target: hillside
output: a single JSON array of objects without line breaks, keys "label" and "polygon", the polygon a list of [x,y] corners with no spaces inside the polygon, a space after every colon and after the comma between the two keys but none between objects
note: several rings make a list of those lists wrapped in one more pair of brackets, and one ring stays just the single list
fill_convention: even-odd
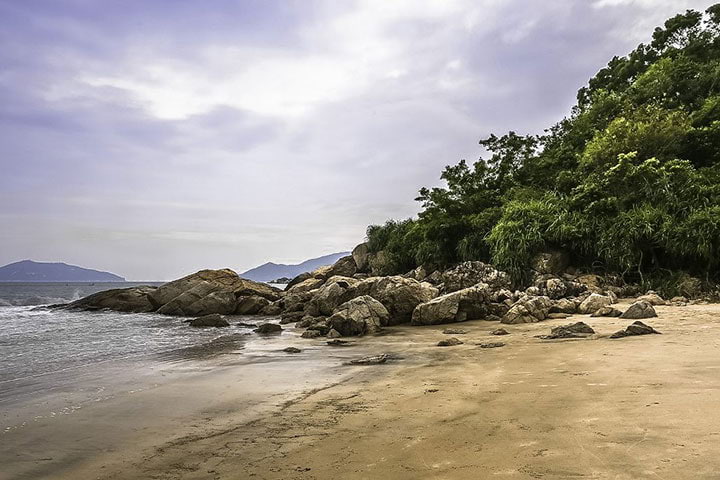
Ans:
[{"label": "hillside", "polygon": [[125,282],[124,278],[111,273],[60,263],[36,262],[29,260],[24,260],[0,267],[0,282]]},{"label": "hillside", "polygon": [[441,176],[445,186],[421,189],[417,199],[423,206],[417,218],[368,227],[369,250],[384,253],[386,273],[406,272],[419,265],[439,267],[467,260],[487,261],[509,272],[517,283],[528,283],[530,262],[536,253],[559,249],[569,254],[573,265],[582,269],[619,275],[627,280],[658,288],[671,285],[684,271],[710,282],[720,280],[720,3],[702,12],[690,10],[667,20],[663,27],[656,28],[649,40],[625,56],[612,58],[577,94],[577,103],[568,116],[539,135],[520,135],[513,131],[501,136],[491,135],[480,142],[490,157],[446,167]]},{"label": "hillside", "polygon": [[320,267],[333,264],[340,258],[349,255],[351,252],[341,252],[307,260],[298,264],[277,264],[269,262],[241,273],[240,276],[251,280],[266,282],[284,277],[293,278],[301,273],[308,272]]}]

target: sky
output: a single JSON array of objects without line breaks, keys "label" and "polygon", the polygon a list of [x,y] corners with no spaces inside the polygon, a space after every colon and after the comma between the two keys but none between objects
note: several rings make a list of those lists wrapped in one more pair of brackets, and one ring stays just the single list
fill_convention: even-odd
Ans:
[{"label": "sky", "polygon": [[416,215],[419,205],[413,200],[421,186],[437,186],[443,166],[483,155],[477,141],[491,133],[537,134],[568,114],[579,88],[614,56],[628,53],[667,18],[688,8],[704,10],[714,1],[672,0],[284,0],[0,0],[0,265],[24,259],[58,261],[111,271],[132,280],[169,280],[203,268],[232,268],[239,272],[266,262],[291,263],[351,248],[363,241],[367,225]]}]

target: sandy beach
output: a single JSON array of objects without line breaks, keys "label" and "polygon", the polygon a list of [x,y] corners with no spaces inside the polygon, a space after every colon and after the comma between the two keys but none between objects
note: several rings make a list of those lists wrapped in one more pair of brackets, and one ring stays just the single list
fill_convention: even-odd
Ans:
[{"label": "sandy beach", "polygon": [[[720,415],[716,410],[720,397],[720,305],[698,305],[683,307],[657,307],[659,318],[647,321],[663,334],[609,340],[609,335],[631,323],[625,319],[580,317],[507,327],[511,334],[501,337],[488,334],[500,325],[479,320],[452,326],[465,329],[462,346],[437,348],[444,327],[393,327],[387,335],[364,338],[327,361],[328,368],[304,369],[306,359],[265,368],[261,365],[223,368],[193,377],[192,383],[172,383],[136,399],[133,417],[108,419],[108,432],[113,421],[130,421],[134,426],[116,448],[51,469],[36,469],[34,478],[116,479],[420,479],[534,478],[703,479],[720,478]],[[589,339],[544,340],[534,337],[575,319],[587,322],[598,332]],[[393,352],[403,358],[381,365],[353,367],[341,365],[348,358],[376,352]],[[164,422],[157,412],[169,409],[179,414]],[[486,349],[478,343],[501,341],[506,346]],[[320,341],[297,341],[297,346],[321,345]],[[85,428],[70,418],[64,428]]]}]

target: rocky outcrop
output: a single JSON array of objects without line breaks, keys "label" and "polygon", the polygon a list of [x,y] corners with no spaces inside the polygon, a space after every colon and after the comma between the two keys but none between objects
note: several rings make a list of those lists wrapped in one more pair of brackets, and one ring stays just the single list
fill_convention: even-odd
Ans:
[{"label": "rocky outcrop", "polygon": [[293,293],[302,293],[311,291],[320,287],[326,282],[323,279],[310,277],[306,279],[292,285],[286,288],[286,292]]},{"label": "rocky outcrop", "polygon": [[357,272],[362,273],[368,272],[370,266],[369,263],[369,249],[367,243],[361,243],[354,248],[352,252],[352,257],[355,261]]},{"label": "rocky outcrop", "polygon": [[217,314],[212,314],[199,317],[194,319],[189,322],[189,325],[193,327],[226,327],[230,326],[229,322],[221,315]]},{"label": "rocky outcrop", "polygon": [[460,322],[468,320],[484,318],[489,312],[489,304],[492,298],[489,286],[485,284],[480,284],[440,296],[424,303],[418,304],[412,313],[411,324],[416,325],[434,325],[447,323]]},{"label": "rocky outcrop", "polygon": [[215,287],[208,282],[202,282],[197,284],[189,290],[179,295],[158,309],[157,313],[168,315],[181,316],[192,316],[212,314],[214,313],[226,315],[234,313],[237,306],[236,298],[233,292],[229,291],[214,291]]},{"label": "rocky outcrop", "polygon": [[339,276],[352,277],[357,271],[356,263],[352,255],[348,255],[337,260],[335,264],[331,267],[328,278],[334,276]]},{"label": "rocky outcrop", "polygon": [[460,290],[482,283],[487,285],[492,290],[506,289],[510,287],[510,278],[506,273],[498,270],[490,265],[477,261],[466,261],[448,270],[441,272],[439,280],[441,282],[438,286],[443,293],[448,293]]},{"label": "rocky outcrop", "polygon": [[620,317],[626,319],[640,319],[657,317],[657,314],[652,304],[646,301],[641,300],[633,303],[628,308]]},{"label": "rocky outcrop", "polygon": [[237,306],[236,307],[235,313],[241,315],[252,315],[260,313],[264,308],[268,307],[271,303],[269,300],[263,297],[255,295],[250,295],[252,296],[239,297],[236,302]]},{"label": "rocky outcrop", "polygon": [[535,296],[531,297],[524,297],[514,303],[508,311],[503,317],[501,322],[505,324],[535,323],[546,319],[553,304],[553,303],[547,296]]},{"label": "rocky outcrop", "polygon": [[96,293],[68,304],[65,308],[91,311],[104,309],[129,313],[147,313],[155,311],[158,307],[152,300],[151,294],[155,291],[156,287],[145,286],[109,290]]},{"label": "rocky outcrop", "polygon": [[593,293],[583,301],[578,307],[578,313],[585,314],[589,314],[593,313],[601,308],[606,306],[610,306],[613,302],[609,296],[602,295],[595,293]]},{"label": "rocky outcrop", "polygon": [[346,295],[348,289],[359,282],[355,278],[340,276],[333,276],[328,279],[323,286],[318,289],[311,292],[312,296],[303,307],[303,311],[307,314],[313,316],[318,316],[323,315],[327,316],[331,315],[338,306],[356,295]]},{"label": "rocky outcrop", "polygon": [[390,272],[391,263],[389,255],[384,251],[380,251],[375,253],[370,253],[368,256],[369,273],[375,276],[386,275]]},{"label": "rocky outcrop", "polygon": [[378,332],[383,326],[387,325],[389,318],[389,314],[386,308],[378,301],[372,297],[365,295],[353,299],[340,305],[328,320],[328,326],[344,336],[356,336],[374,333]]},{"label": "rocky outcrop", "polygon": [[344,296],[345,301],[364,295],[369,295],[383,304],[390,314],[389,324],[393,325],[410,322],[415,306],[435,298],[438,294],[438,289],[430,284],[399,276],[391,276],[387,277],[372,277],[358,282],[348,288]]}]

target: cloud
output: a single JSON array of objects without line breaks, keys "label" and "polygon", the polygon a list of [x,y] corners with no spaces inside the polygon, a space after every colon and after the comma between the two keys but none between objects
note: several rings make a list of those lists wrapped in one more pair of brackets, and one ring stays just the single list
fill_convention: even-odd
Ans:
[{"label": "cloud", "polygon": [[167,2],[62,0],[55,2],[0,2],[0,220],[2,224],[0,264],[23,258],[59,260],[113,271],[134,279],[169,279],[199,268],[228,266],[243,270],[269,260],[291,262],[351,248],[363,238],[366,225],[417,213],[414,198],[419,187],[438,184],[441,168],[462,159],[473,161],[481,154],[477,139],[495,131],[539,132],[568,113],[577,89],[614,55],[628,52],[666,18],[688,7],[705,8],[705,2],[612,2],[464,0],[324,1],[216,0],[211,6],[190,1]]}]

